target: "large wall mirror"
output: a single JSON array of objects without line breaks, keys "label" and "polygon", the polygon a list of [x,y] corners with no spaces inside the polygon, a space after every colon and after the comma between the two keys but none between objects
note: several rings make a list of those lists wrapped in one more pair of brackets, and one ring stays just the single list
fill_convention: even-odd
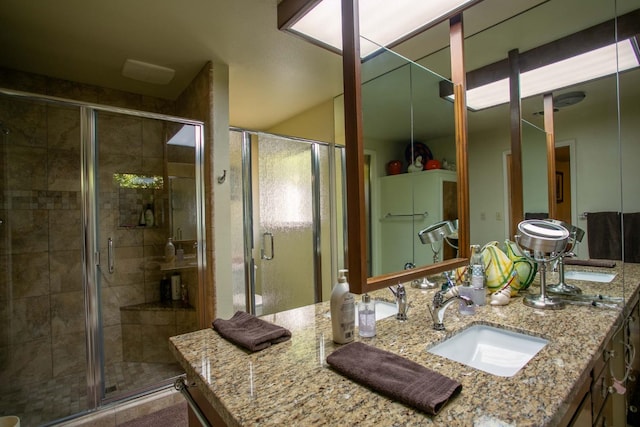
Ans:
[{"label": "large wall mirror", "polygon": [[[638,182],[638,169],[630,162],[638,157],[637,130],[633,117],[638,117],[639,71],[634,69],[583,82],[562,84],[548,91],[557,99],[553,133],[557,152],[554,179],[549,179],[545,143],[547,136],[544,123],[542,93],[533,95],[523,92],[518,100],[520,118],[518,147],[522,152],[514,180],[508,161],[512,146],[512,102],[507,99],[495,106],[472,107],[468,97],[468,149],[463,153],[457,152],[455,156],[468,162],[469,242],[476,243],[512,238],[509,224],[528,214],[549,212],[549,189],[554,186],[557,214],[586,230],[588,213],[601,211],[634,212],[640,210],[640,197],[632,191],[629,183]],[[640,9],[640,0],[603,1],[553,0],[503,3],[497,0],[483,0],[464,12],[464,60],[469,90],[489,81],[509,78],[509,52],[517,51],[521,79],[528,70],[593,49],[585,46],[604,36],[615,40],[615,26],[605,24],[618,16],[618,34],[621,40],[637,33],[638,15],[628,15]],[[410,130],[409,141],[395,142],[395,156],[403,160],[402,146],[412,142],[424,142],[433,153],[456,138],[453,128],[448,135],[423,136],[418,129],[416,94],[410,90],[415,84],[419,68],[429,68],[448,78],[453,72],[437,68],[436,56],[448,56],[449,22],[444,22],[392,49],[399,57],[412,59],[403,64],[390,51],[361,63],[362,134],[368,156],[379,179],[384,179],[389,152],[380,148],[384,138],[374,141],[382,132],[378,125],[388,127],[384,119],[394,117],[398,127]],[[410,97],[410,102],[392,112],[402,114],[402,119],[383,112],[373,113],[368,98],[375,92],[386,92],[376,108],[384,108],[402,94]],[[376,270],[375,262],[368,263],[366,271],[374,274],[360,290],[376,288],[390,283],[386,269],[395,270],[401,262],[396,261],[394,266]],[[414,221],[412,227],[400,233],[399,240],[406,240],[416,262],[421,262],[416,255],[421,248],[412,247],[420,224]],[[369,91],[368,86],[395,78],[401,82],[402,88]],[[520,218],[512,217],[510,191],[516,191],[521,197]],[[561,104],[562,94],[585,92],[584,98],[578,103]],[[382,220],[388,212],[377,212],[372,208],[371,241],[375,240],[375,222]],[[588,258],[588,239],[578,249],[580,258]],[[392,275],[394,281],[410,278],[412,273]],[[551,52],[543,46],[562,40]],[[372,71],[380,64],[389,67],[382,72]],[[374,261],[376,248],[372,246],[370,258]],[[412,119],[411,126],[406,125],[406,114]],[[544,57],[539,64],[533,62],[536,57]],[[379,143],[375,149],[368,142]],[[448,159],[448,154],[435,154]],[[357,229],[349,226],[349,234]],[[411,194],[417,188],[411,184]],[[633,46],[638,56],[637,43]]]}]

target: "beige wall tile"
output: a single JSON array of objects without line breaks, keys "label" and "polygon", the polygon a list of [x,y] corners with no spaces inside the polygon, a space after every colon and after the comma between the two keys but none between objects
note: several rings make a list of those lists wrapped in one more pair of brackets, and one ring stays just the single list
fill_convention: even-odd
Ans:
[{"label": "beige wall tile", "polygon": [[50,339],[51,324],[50,311],[50,304],[48,295],[17,299],[12,301],[11,314],[9,321],[8,327],[11,331],[13,344],[23,344],[31,341],[45,338]]},{"label": "beige wall tile", "polygon": [[[48,295],[50,291],[49,286],[49,260],[46,252],[40,252],[29,254],[16,254],[5,258],[5,262],[9,263],[11,270],[11,295],[13,299],[25,298],[36,296]],[[4,295],[0,295],[0,299],[4,299]]]},{"label": "beige wall tile", "polygon": [[54,339],[58,339],[59,336],[63,336],[73,332],[83,333],[85,330],[84,294],[82,290],[53,294],[50,296],[51,306],[51,332]]},{"label": "beige wall tile", "polygon": [[84,331],[80,332],[69,333],[55,336],[52,342],[53,377],[58,377],[75,374],[86,371],[86,344]]},{"label": "beige wall tile", "polygon": [[82,291],[83,269],[80,250],[62,250],[60,251],[49,251],[49,275],[51,292],[54,293],[74,291]]}]

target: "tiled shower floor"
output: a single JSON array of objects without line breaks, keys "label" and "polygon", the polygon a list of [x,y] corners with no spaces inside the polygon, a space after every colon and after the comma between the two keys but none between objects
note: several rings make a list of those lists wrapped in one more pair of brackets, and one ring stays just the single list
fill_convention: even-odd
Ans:
[{"label": "tiled shower floor", "polygon": [[[39,383],[12,393],[0,394],[0,415],[17,415],[21,421],[21,427],[41,426],[62,418],[79,413],[87,409],[87,385],[85,373],[81,375],[69,376]],[[106,399],[115,398],[120,394],[133,391],[137,388],[157,384],[165,380],[182,374],[184,372],[177,363],[165,364],[123,362],[106,367]]]}]

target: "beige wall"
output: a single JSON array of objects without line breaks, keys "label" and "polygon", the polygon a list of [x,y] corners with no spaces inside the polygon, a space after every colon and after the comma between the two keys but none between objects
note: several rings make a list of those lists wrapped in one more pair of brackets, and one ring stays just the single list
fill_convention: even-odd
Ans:
[{"label": "beige wall", "polygon": [[318,141],[340,143],[335,141],[334,122],[334,101],[331,99],[285,121],[266,130],[271,133],[308,139]]}]

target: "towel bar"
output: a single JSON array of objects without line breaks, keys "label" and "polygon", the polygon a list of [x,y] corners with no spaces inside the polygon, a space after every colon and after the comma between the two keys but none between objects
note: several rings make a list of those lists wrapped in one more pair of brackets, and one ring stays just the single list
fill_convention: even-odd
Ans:
[{"label": "towel bar", "polygon": [[176,390],[180,391],[185,398],[189,406],[193,411],[195,415],[198,419],[202,426],[207,427],[212,427],[201,409],[195,401],[188,391],[188,387],[183,376],[175,380],[174,386]]}]

